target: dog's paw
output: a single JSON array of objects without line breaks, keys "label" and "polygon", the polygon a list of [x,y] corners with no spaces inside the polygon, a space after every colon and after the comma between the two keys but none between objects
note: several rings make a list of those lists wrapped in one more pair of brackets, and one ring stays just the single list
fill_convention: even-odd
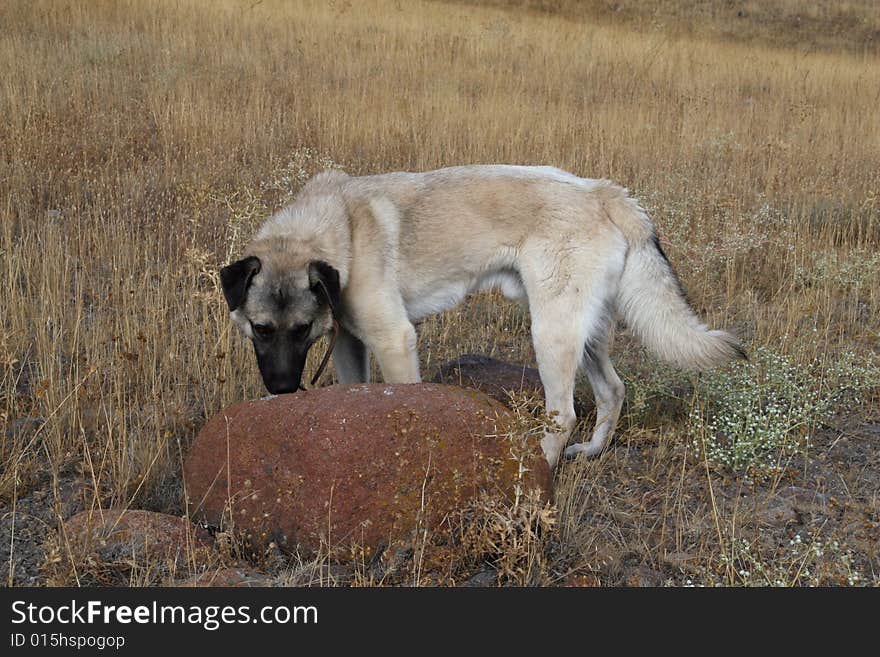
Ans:
[{"label": "dog's paw", "polygon": [[603,451],[604,445],[595,445],[590,442],[586,442],[584,443],[577,443],[570,446],[565,449],[564,456],[567,458],[576,458],[580,456],[584,458],[589,458],[597,456]]},{"label": "dog's paw", "polygon": [[559,435],[554,433],[546,433],[541,442],[541,446],[546,459],[552,471],[555,468],[559,460],[564,444],[564,438],[560,439]]}]

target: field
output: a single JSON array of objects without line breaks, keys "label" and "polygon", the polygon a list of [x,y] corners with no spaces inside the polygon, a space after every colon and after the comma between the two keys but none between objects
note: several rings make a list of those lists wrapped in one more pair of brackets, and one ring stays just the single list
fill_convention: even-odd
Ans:
[{"label": "field", "polygon": [[[621,326],[611,354],[628,389],[621,426],[610,448],[596,460],[567,462],[558,471],[554,522],[537,533],[528,519],[510,531],[528,540],[491,540],[437,581],[402,560],[395,569],[357,571],[356,583],[596,585],[879,585],[880,575],[880,62],[876,56],[880,12],[872,2],[811,3],[789,0],[750,4],[737,29],[727,2],[661,2],[650,16],[630,2],[612,3],[280,2],[20,1],[0,3],[0,556],[7,585],[90,583],[87,570],[64,570],[41,546],[76,510],[98,504],[181,513],[181,456],[205,419],[227,404],[264,394],[249,345],[232,329],[218,284],[217,269],[239,254],[261,219],[293,196],[309,175],[331,166],[356,174],[484,162],[547,164],[625,184],[649,211],[694,306],[711,324],[738,332],[752,356],[749,362],[699,376],[670,369],[648,356]],[[486,293],[418,327],[423,373],[459,354],[484,353],[507,361],[534,365],[527,311]],[[275,583],[323,582],[348,566],[268,555],[248,565],[266,571]],[[169,583],[185,574],[129,563],[114,576],[129,584]],[[589,399],[589,384],[581,380],[577,395]]]}]

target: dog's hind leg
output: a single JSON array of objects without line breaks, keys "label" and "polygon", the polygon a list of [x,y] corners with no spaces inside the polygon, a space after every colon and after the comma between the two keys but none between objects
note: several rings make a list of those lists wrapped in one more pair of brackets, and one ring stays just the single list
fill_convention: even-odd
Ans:
[{"label": "dog's hind leg", "polygon": [[520,269],[529,299],[533,341],[541,379],[544,386],[547,412],[554,416],[560,430],[546,432],[541,444],[549,464],[555,466],[576,424],[573,393],[576,373],[586,349],[590,364],[587,369],[599,406],[610,421],[598,425],[591,445],[599,445],[597,452],[603,447],[619,414],[620,383],[607,358],[607,342],[614,309],[613,300],[616,296],[625,257],[625,243],[613,235],[609,239],[579,250],[557,251],[561,256],[552,261],[535,258],[523,263]]},{"label": "dog's hind leg", "polygon": [[547,430],[541,442],[542,449],[551,467],[555,466],[576,424],[574,405],[574,384],[585,341],[584,330],[578,313],[572,313],[571,303],[573,299],[571,295],[560,295],[554,298],[537,301],[533,293],[530,307],[532,319],[531,331],[540,375],[545,391],[546,409],[558,425],[557,431]]},{"label": "dog's hind leg", "polygon": [[625,394],[625,387],[615,371],[608,354],[611,331],[606,328],[605,335],[585,346],[584,366],[595,396],[597,416],[595,428],[590,441],[569,446],[564,453],[568,457],[582,454],[588,457],[600,454],[607,445],[613,434],[619,418]]},{"label": "dog's hind leg", "polygon": [[336,345],[333,351],[333,359],[338,383],[365,383],[370,381],[369,354],[365,344],[340,325]]}]

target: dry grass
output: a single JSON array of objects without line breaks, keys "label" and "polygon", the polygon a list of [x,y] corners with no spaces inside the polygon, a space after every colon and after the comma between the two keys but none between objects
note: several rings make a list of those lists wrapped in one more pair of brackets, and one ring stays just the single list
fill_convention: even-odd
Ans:
[{"label": "dry grass", "polygon": [[[838,52],[810,53],[570,20],[553,14],[439,3],[251,2],[226,0],[211,3],[71,2],[8,2],[0,5],[0,254],[0,496],[9,511],[32,490],[57,489],[67,476],[83,476],[103,503],[180,512],[180,457],[203,420],[224,405],[263,392],[249,348],[231,331],[217,282],[216,269],[238,252],[262,217],[290,197],[309,174],[335,163],[353,174],[477,162],[552,164],[586,176],[612,178],[630,187],[648,206],[696,307],[715,324],[733,327],[753,346],[763,345],[800,363],[833,362],[846,350],[870,364],[880,337],[880,123],[880,66],[875,59]],[[612,451],[594,462],[567,464],[560,474],[556,534],[531,544],[546,552],[528,581],[550,585],[582,576],[595,583],[620,583],[650,571],[662,582],[747,583],[739,573],[748,553],[785,583],[844,582],[843,560],[876,584],[880,561],[872,542],[878,519],[875,446],[845,454],[821,488],[841,505],[831,524],[805,528],[830,545],[840,531],[843,557],[805,575],[778,532],[764,539],[752,519],[780,485],[813,483],[816,459],[834,462],[841,444],[876,444],[877,395],[874,387],[830,429],[814,423],[802,430],[816,434],[812,450],[784,463],[767,485],[694,457],[686,417],[705,404],[697,381],[659,368],[624,336],[615,353],[629,388],[628,409]],[[423,367],[470,350],[521,362],[533,360],[525,314],[494,296],[483,296],[420,327]],[[871,4],[848,3],[870,26],[878,22]]]}]

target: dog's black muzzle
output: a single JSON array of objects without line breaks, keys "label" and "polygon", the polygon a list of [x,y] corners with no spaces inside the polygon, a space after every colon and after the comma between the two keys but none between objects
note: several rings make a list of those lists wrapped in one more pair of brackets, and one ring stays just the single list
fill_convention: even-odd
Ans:
[{"label": "dog's black muzzle", "polygon": [[295,392],[300,389],[302,376],[311,342],[297,342],[275,343],[268,345],[259,345],[254,341],[254,346],[261,375],[265,386],[271,394],[283,394]]}]

